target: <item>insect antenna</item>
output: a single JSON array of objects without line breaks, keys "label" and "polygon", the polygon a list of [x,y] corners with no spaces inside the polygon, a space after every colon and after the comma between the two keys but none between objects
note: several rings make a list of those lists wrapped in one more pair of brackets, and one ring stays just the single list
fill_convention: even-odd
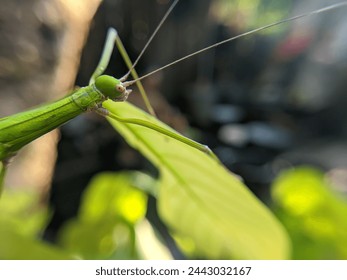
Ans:
[{"label": "insect antenna", "polygon": [[129,70],[120,80],[121,82],[126,81],[128,77],[139,61],[150,44],[155,36],[158,32],[176,5],[179,1],[180,0],[175,0],[171,5],[159,23],[149,39],[136,59],[132,65]]},{"label": "insect antenna", "polygon": [[130,86],[135,83],[158,72],[163,70],[180,62],[190,58],[201,53],[237,39],[243,37],[247,36],[272,27],[285,23],[300,19],[306,17],[315,15],[324,12],[339,8],[347,5],[347,0],[339,3],[331,5],[312,11],[295,16],[288,18],[269,24],[263,26],[246,32],[224,40],[206,47],[194,52],[174,61],[163,66],[138,78],[124,83],[125,86]]}]

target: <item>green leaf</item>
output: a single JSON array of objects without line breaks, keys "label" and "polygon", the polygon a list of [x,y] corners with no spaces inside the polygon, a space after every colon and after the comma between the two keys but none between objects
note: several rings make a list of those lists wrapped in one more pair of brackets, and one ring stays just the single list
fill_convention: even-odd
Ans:
[{"label": "green leaf", "polygon": [[[158,199],[159,211],[164,221],[174,230],[191,238],[201,256],[214,259],[223,258],[254,259],[285,259],[289,257],[290,245],[286,232],[282,226],[269,210],[245,187],[238,177],[231,173],[223,166],[204,153],[173,139],[147,128],[132,124],[122,123],[109,119],[112,125],[120,132],[127,142],[146,156],[160,170],[161,176]],[[166,125],[126,102],[118,103],[107,101],[102,105],[114,114],[124,118],[134,118],[146,120],[168,129]]]},{"label": "green leaf", "polygon": [[81,206],[79,212],[79,219],[87,221],[98,221],[103,219],[108,216],[113,217],[119,217],[132,224],[143,218],[146,212],[147,202],[147,196],[133,185],[132,177],[135,172],[129,172],[117,173],[105,172],[99,174],[92,179],[84,194]]},{"label": "green leaf", "polygon": [[5,189],[0,200],[0,227],[10,227],[18,233],[24,236],[36,236],[41,234],[47,223],[49,214],[48,209],[40,204],[40,195],[38,192],[21,190]]},{"label": "green leaf", "polygon": [[66,223],[59,233],[59,243],[66,249],[73,254],[85,259],[132,259],[137,257],[137,253],[135,243],[135,231],[134,227],[136,223],[144,218],[147,206],[147,196],[133,184],[133,178],[141,177],[149,180],[148,176],[139,176],[138,172],[125,172],[117,173],[105,172],[97,175],[92,179],[83,195],[78,217]]},{"label": "green leaf", "polygon": [[324,173],[311,167],[303,166],[282,172],[274,182],[272,188],[272,194],[276,209],[276,212],[286,227],[293,241],[293,258],[298,259],[347,259],[347,202],[346,198],[333,191],[326,179]]},{"label": "green leaf", "polygon": [[36,240],[35,238],[21,235],[15,230],[9,227],[0,226],[0,259],[5,260],[57,260],[72,259],[72,256],[54,246],[49,244],[42,241]]},{"label": "green leaf", "polygon": [[135,243],[134,237],[135,233],[132,225],[126,223],[119,219],[107,217],[99,221],[84,221],[77,218],[73,219],[66,223],[59,233],[59,244],[67,251],[81,259],[131,259],[136,258]]},{"label": "green leaf", "polygon": [[37,237],[41,234],[46,224],[48,216],[48,212],[46,207],[39,205],[40,197],[38,193],[25,191],[21,190],[5,189],[0,201],[0,259],[26,259],[30,260],[37,259],[71,259],[70,255],[56,247],[38,239]]}]

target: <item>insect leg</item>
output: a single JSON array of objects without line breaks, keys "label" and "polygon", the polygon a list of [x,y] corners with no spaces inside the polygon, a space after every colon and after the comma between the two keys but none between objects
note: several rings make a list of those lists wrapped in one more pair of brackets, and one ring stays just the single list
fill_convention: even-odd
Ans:
[{"label": "insect leg", "polygon": [[[132,63],[117,32],[114,28],[109,28],[108,31],[105,43],[101,57],[97,66],[90,79],[89,84],[90,85],[94,83],[96,78],[103,74],[109,63],[115,43],[122,57],[130,71],[134,79],[139,78],[135,70],[132,66]],[[153,108],[151,105],[143,86],[141,82],[135,82],[138,87],[144,101],[147,109],[151,115],[156,116]]]},{"label": "insect leg", "polygon": [[[130,72],[132,76],[135,80],[139,77],[135,69],[133,68],[132,63],[119,36],[117,36],[115,40],[116,45],[122,57]],[[142,83],[139,81],[140,82],[136,82],[136,84],[141,94],[143,100],[148,111],[151,115],[156,116],[155,112],[152,106],[151,105]],[[120,79],[122,83],[126,77],[124,75],[124,77]]]},{"label": "insect leg", "polygon": [[156,131],[162,134],[181,142],[190,146],[203,152],[211,157],[219,163],[221,163],[220,162],[218,158],[212,151],[208,146],[199,143],[184,136],[174,132],[161,126],[159,126],[149,121],[133,118],[123,118],[116,115],[106,110],[107,111],[96,111],[101,115],[109,117],[119,122],[133,124],[148,128]]},{"label": "insect leg", "polygon": [[118,37],[117,31],[113,28],[109,28],[108,31],[105,43],[101,57],[97,66],[90,79],[89,84],[90,85],[94,83],[96,78],[103,74],[109,63],[114,47],[115,42],[117,37]]}]

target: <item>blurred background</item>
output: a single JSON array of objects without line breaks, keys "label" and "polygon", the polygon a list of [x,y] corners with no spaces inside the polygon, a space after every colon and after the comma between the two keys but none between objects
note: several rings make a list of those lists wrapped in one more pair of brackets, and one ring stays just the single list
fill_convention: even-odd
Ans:
[{"label": "blurred background", "polygon": [[[347,259],[347,253],[347,131],[346,96],[347,44],[347,8],[342,8],[270,29],[211,50],[143,80],[144,85],[159,119],[181,132],[208,145],[231,171],[241,176],[248,187],[275,212],[288,230],[293,242],[293,259]],[[138,170],[142,184],[153,183],[148,175],[158,177],[157,172],[149,162],[126,144],[104,119],[95,114],[85,114],[29,145],[11,162],[5,183],[6,191],[0,203],[1,222],[16,225],[16,230],[58,245],[83,258],[196,258],[189,244],[174,238],[157,215],[155,198],[150,195],[146,198],[132,189],[141,209],[134,217],[123,216],[127,223],[117,223],[117,247],[105,237],[89,241],[94,229],[76,225],[76,215],[89,204],[88,191],[93,193],[93,185],[103,185],[115,171]],[[0,43],[0,118],[39,104],[60,98],[76,86],[86,86],[100,56],[108,27],[116,28],[132,60],[137,56],[169,6],[170,0],[98,0],[78,1],[56,0],[0,0],[0,31],[2,39]],[[325,0],[276,0],[185,0],[178,4],[137,66],[137,72],[141,75],[203,47],[268,23],[316,9],[338,2]],[[115,50],[107,73],[117,77],[124,75],[126,69],[119,54]],[[145,108],[135,88],[128,101]],[[139,232],[154,244],[150,249],[142,247]],[[128,225],[137,223],[142,214],[147,218],[140,229]],[[87,240],[77,239],[82,230]],[[114,228],[103,231],[116,234]],[[137,179],[131,181],[130,185],[139,184]],[[101,172],[113,172],[96,177]]]}]

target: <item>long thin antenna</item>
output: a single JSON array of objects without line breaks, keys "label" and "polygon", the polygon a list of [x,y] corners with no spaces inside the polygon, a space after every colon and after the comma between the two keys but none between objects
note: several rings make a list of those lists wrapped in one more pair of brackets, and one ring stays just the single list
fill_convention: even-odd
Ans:
[{"label": "long thin antenna", "polygon": [[135,67],[140,59],[151,42],[165,21],[166,19],[179,1],[180,0],[175,0],[171,5],[164,16],[163,17],[160,22],[157,26],[153,33],[145,45],[137,58],[130,69],[129,70],[120,80],[121,81],[126,81],[131,72]]},{"label": "long thin antenna", "polygon": [[278,25],[305,17],[311,16],[320,13],[324,12],[341,7],[347,5],[347,1],[335,4],[316,10],[302,14],[296,16],[281,20],[280,21],[257,28],[236,36],[229,38],[217,43],[213,44],[198,51],[192,53],[174,61],[151,72],[146,74],[139,78],[134,80],[129,81],[124,83],[125,86],[129,86],[133,84],[137,81],[141,80],[156,73],[173,65],[189,58],[206,51],[239,38],[247,36],[255,33]]},{"label": "long thin antenna", "polygon": [[[130,71],[132,75],[133,79],[137,79],[138,75],[135,69],[133,68],[132,67],[132,63],[122,42],[119,36],[117,36],[115,40],[115,43],[125,63]],[[148,111],[152,116],[156,116],[155,112],[149,100],[145,90],[141,82],[142,81],[139,81],[135,82],[138,88],[146,107]]]}]

